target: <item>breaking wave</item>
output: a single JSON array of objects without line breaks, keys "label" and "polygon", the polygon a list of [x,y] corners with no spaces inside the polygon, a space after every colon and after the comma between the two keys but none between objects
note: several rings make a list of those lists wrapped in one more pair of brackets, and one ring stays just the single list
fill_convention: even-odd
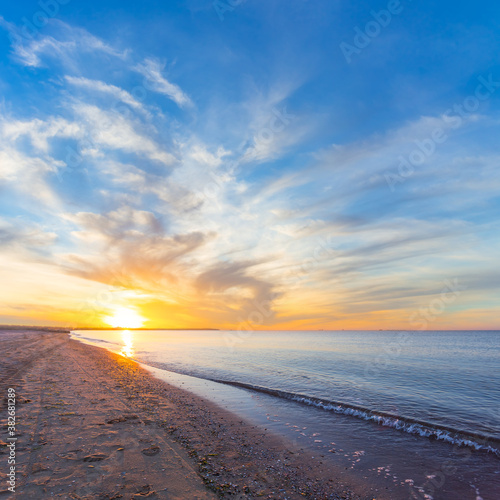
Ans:
[{"label": "breaking wave", "polygon": [[500,439],[493,436],[455,429],[455,428],[427,422],[408,417],[398,415],[387,412],[383,412],[348,403],[339,402],[285,391],[267,388],[246,383],[216,379],[211,378],[212,381],[249,390],[260,393],[314,407],[340,414],[352,416],[368,421],[372,421],[380,425],[392,428],[431,439],[441,440],[455,445],[467,447],[492,453],[500,458]]}]

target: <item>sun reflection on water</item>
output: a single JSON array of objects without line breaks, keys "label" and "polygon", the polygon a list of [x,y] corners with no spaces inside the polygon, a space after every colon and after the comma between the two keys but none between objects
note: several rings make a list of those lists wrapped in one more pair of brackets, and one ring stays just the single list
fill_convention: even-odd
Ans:
[{"label": "sun reflection on water", "polygon": [[120,333],[122,333],[122,339],[123,345],[120,354],[127,357],[133,357],[135,352],[134,353],[133,334],[130,330],[124,330]]}]

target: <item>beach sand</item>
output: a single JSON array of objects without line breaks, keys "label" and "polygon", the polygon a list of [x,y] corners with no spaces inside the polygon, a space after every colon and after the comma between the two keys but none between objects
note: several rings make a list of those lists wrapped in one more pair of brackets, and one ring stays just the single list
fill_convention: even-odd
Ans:
[{"label": "beach sand", "polygon": [[[325,499],[373,499],[369,486],[352,481],[348,486],[339,481],[340,474],[303,450],[297,449],[271,433],[247,423],[215,404],[158,380],[133,361],[100,348],[86,345],[70,339],[68,333],[61,331],[0,331],[0,383],[2,394],[0,464],[3,480],[0,490],[0,498],[40,499],[49,498],[94,499],[125,499],[154,498],[195,500],[220,498]],[[6,399],[9,386],[16,390],[16,494],[7,491],[7,468]]]}]

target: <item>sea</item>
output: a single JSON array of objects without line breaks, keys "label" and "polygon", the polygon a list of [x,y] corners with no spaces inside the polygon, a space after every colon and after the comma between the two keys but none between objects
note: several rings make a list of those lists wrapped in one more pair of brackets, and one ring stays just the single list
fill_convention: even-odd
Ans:
[{"label": "sea", "polygon": [[250,331],[187,330],[81,330],[72,332],[73,338],[114,351],[137,361],[159,378],[208,399],[253,423],[270,430],[317,455],[348,482],[362,479],[387,498],[408,499],[500,500],[500,331]]}]

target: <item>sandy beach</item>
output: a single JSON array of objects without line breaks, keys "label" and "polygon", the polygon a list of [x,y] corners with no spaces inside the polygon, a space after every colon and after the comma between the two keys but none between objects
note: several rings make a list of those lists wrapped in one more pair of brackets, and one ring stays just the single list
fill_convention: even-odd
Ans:
[{"label": "sandy beach", "polygon": [[7,388],[14,388],[16,396],[15,462],[16,472],[15,494],[9,491],[6,475],[0,489],[1,498],[36,498],[111,499],[153,498],[201,500],[214,498],[333,499],[374,498],[367,485],[341,484],[338,472],[322,464],[321,457],[314,457],[260,428],[254,427],[214,404],[156,379],[133,361],[100,348],[86,345],[70,339],[68,333],[61,331],[0,331],[1,350],[2,430],[0,458],[3,471],[7,473],[9,452],[7,436]]}]

